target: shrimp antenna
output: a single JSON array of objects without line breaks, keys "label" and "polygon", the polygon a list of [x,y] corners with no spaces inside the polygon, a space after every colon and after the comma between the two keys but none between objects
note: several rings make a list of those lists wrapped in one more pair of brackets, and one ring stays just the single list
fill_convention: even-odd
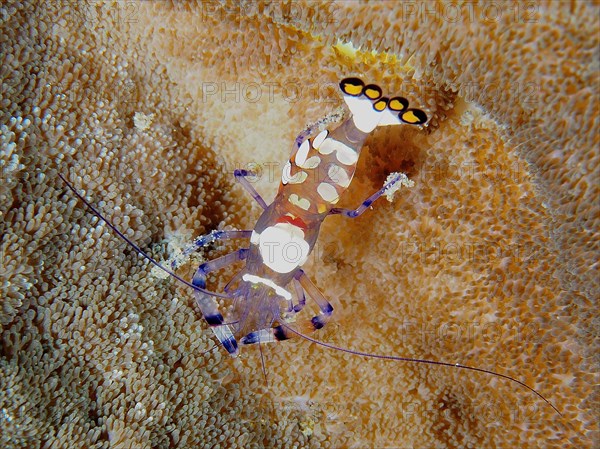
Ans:
[{"label": "shrimp antenna", "polygon": [[455,364],[431,360],[405,357],[388,355],[376,354],[353,350],[341,347],[312,338],[294,329],[285,323],[280,324],[291,332],[306,340],[321,346],[331,349],[359,356],[378,359],[400,361],[420,363],[459,368],[488,374],[506,379],[516,383],[531,391],[549,405],[559,415],[563,417],[562,413],[548,400],[542,394],[538,393],[535,389],[520,381],[510,376],[489,370],[456,363]]},{"label": "shrimp antenna", "polygon": [[262,346],[260,340],[258,343],[260,354],[261,364],[262,370],[267,388],[269,387],[269,385],[264,358]]},{"label": "shrimp antenna", "polygon": [[213,346],[206,350],[200,353],[199,355],[204,355],[208,353],[213,351],[215,349],[220,347],[222,347],[216,344],[213,344]]},{"label": "shrimp antenna", "polygon": [[138,253],[154,265],[168,274],[180,282],[193,289],[200,292],[216,297],[231,299],[231,296],[207,290],[194,285],[179,276],[162,265],[146,253],[126,236],[115,226],[98,210],[80,194],[70,182],[59,172],[58,175],[68,187],[86,206],[114,232]]}]

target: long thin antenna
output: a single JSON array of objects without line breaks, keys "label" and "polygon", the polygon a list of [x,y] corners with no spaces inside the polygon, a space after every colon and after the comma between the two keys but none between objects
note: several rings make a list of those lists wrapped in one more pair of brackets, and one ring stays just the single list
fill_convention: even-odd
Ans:
[{"label": "long thin antenna", "polygon": [[260,354],[261,361],[261,365],[263,373],[265,380],[266,386],[268,389],[269,385],[265,363],[264,364],[264,359],[262,347],[260,340],[259,339],[258,343]]},{"label": "long thin antenna", "polygon": [[[216,348],[220,347],[219,345],[213,344],[214,345],[210,348],[200,353],[199,355],[203,355],[209,352],[211,352]],[[211,341],[212,343],[212,340]]]},{"label": "long thin antenna", "polygon": [[163,266],[158,262],[146,253],[126,236],[120,231],[91,204],[79,193],[71,183],[70,184],[60,172],[58,175],[75,195],[100,219],[107,225],[121,238],[126,242],[139,254],[145,258],[157,267],[165,272],[180,282],[195,290],[212,296],[223,298],[231,299],[231,296],[203,289],[194,285]]},{"label": "long thin antenna", "polygon": [[455,364],[431,360],[413,358],[369,353],[340,347],[312,338],[294,329],[285,323],[281,323],[285,328],[300,337],[311,342],[324,347],[335,350],[359,356],[378,359],[411,362],[459,368],[488,374],[500,377],[514,382],[528,389],[552,407],[558,415],[563,416],[559,410],[548,400],[534,389],[526,384],[518,380],[507,375],[484,369],[456,363]]}]

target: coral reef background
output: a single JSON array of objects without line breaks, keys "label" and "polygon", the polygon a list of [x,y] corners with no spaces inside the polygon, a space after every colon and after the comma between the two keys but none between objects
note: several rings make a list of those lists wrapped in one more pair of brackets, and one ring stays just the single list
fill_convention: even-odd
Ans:
[{"label": "coral reef background", "polygon": [[[0,9],[1,78],[0,161],[2,165],[0,273],[0,443],[6,448],[203,448],[591,447],[598,443],[598,375],[599,133],[599,7],[593,2],[274,2],[224,2],[4,1]],[[499,371],[532,385],[562,411],[563,418],[528,390],[502,379],[458,369],[366,359],[328,350],[302,340],[263,347],[268,383],[263,376],[258,348],[244,348],[240,360],[229,359],[215,344],[187,289],[155,275],[148,264],[103,225],[68,191],[56,173],[62,173],[130,237],[158,259],[165,259],[183,242],[217,228],[250,228],[261,211],[230,175],[234,167],[250,165],[261,172],[255,186],[269,201],[276,192],[280,170],[297,132],[342,104],[335,85],[345,76],[357,76],[406,97],[432,117],[426,130],[382,129],[370,138],[344,205],[355,206],[395,171],[404,170],[416,183],[390,203],[382,200],[360,219],[328,218],[306,270],[333,303],[335,320],[316,338],[356,350],[448,361]],[[224,253],[217,247],[194,261]],[[224,285],[227,273],[212,279],[215,286]],[[190,277],[194,265],[189,263],[180,273]]]}]

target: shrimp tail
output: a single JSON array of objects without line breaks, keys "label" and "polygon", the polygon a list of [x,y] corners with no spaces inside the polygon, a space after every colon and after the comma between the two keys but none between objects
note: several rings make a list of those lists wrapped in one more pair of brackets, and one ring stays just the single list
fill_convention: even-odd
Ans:
[{"label": "shrimp tail", "polygon": [[352,118],[356,127],[363,132],[369,133],[379,126],[398,125],[402,124],[421,125],[427,121],[427,114],[420,109],[408,108],[409,102],[405,98],[398,96],[390,98],[382,96],[382,89],[374,84],[366,84],[358,78],[346,78],[340,82],[340,87],[344,100],[352,114]]}]

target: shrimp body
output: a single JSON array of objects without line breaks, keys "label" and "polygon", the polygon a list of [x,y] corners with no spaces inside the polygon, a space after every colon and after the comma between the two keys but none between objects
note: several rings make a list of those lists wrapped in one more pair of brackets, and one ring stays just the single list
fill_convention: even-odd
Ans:
[{"label": "shrimp body", "polygon": [[[383,97],[381,89],[375,85],[366,85],[358,78],[348,78],[339,83],[344,99],[352,114],[335,129],[322,131],[312,139],[297,140],[292,155],[284,167],[277,196],[261,215],[251,234],[249,250],[238,257],[246,259],[245,268],[233,278],[240,284],[232,293],[236,302],[237,329],[232,329],[215,310],[206,294],[196,291],[196,298],[207,320],[213,327],[218,338],[231,355],[237,355],[238,349],[233,332],[245,335],[241,341],[245,344],[283,340],[292,336],[281,326],[272,327],[274,322],[280,320],[282,304],[287,303],[287,312],[296,313],[303,305],[303,290],[307,291],[320,307],[321,313],[311,319],[310,326],[317,330],[326,324],[334,309],[306,277],[301,269],[315,245],[322,222],[329,214],[345,212],[334,207],[349,186],[354,175],[362,146],[369,135],[377,126],[401,124],[424,124],[427,118],[423,111],[407,108],[408,102],[399,96],[391,99]],[[294,307],[291,292],[286,288],[293,280],[301,284],[295,288],[300,303]],[[199,269],[194,284],[205,288],[205,270]],[[347,211],[349,217],[360,215],[356,211]]]}]

